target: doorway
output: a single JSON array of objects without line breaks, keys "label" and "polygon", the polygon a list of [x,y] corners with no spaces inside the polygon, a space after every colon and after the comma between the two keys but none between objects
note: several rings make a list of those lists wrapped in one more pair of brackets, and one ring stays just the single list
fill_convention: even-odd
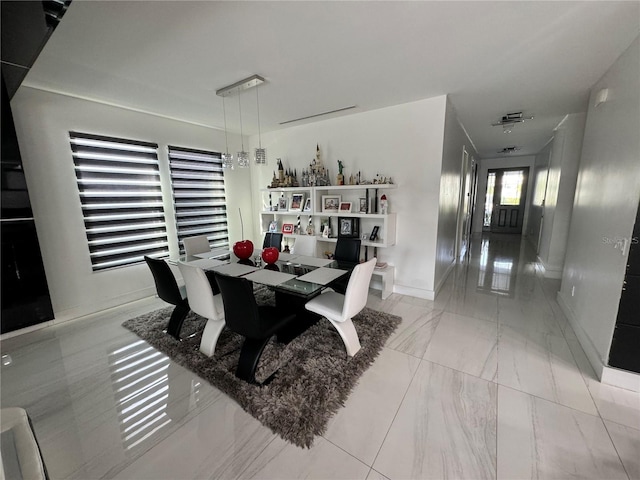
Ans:
[{"label": "doorway", "polygon": [[529,168],[524,166],[518,168],[492,169],[488,171],[483,221],[483,231],[499,233],[522,234]]}]

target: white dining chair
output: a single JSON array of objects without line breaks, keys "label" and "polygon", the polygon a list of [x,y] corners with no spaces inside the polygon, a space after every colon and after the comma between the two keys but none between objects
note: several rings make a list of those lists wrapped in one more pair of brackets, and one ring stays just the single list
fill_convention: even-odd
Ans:
[{"label": "white dining chair", "polygon": [[370,260],[355,267],[351,274],[345,295],[329,290],[304,304],[306,309],[320,315],[330,321],[341,337],[345,346],[348,356],[353,357],[361,348],[359,337],[351,319],[365,307],[368,295],[369,285],[377,259],[375,257]]},{"label": "white dining chair", "polygon": [[298,255],[316,257],[316,244],[317,240],[315,235],[308,235],[306,236],[300,236],[296,237],[292,253]]},{"label": "white dining chair", "polygon": [[185,250],[186,255],[189,256],[201,253],[206,253],[211,251],[211,246],[210,248],[209,242],[206,236],[202,235],[203,236],[198,236],[188,237],[183,239],[183,243]]},{"label": "white dining chair", "polygon": [[178,266],[185,282],[187,293],[189,300],[189,306],[193,312],[207,319],[200,344],[199,351],[210,357],[214,355],[217,340],[225,325],[222,298],[219,293],[215,294],[207,276],[202,269],[181,261],[179,261]]}]

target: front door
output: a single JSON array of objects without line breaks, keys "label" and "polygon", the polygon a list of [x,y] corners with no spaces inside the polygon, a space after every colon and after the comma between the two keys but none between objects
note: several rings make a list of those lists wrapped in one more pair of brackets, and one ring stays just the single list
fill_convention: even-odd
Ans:
[{"label": "front door", "polygon": [[487,194],[485,206],[485,225],[490,232],[520,234],[522,233],[529,167],[507,169],[492,169],[488,171],[487,188]]}]

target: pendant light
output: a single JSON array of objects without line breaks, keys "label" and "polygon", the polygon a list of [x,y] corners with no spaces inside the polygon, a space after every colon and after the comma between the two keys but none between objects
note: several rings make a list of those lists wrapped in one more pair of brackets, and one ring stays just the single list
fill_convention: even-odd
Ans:
[{"label": "pendant light", "polygon": [[[239,168],[246,168],[250,166],[249,155],[244,149],[244,141],[240,94],[244,90],[256,87],[264,82],[264,78],[258,75],[252,75],[252,76],[217,90],[216,95],[223,97],[223,105],[225,128],[226,153],[222,155],[222,164],[223,168],[233,169],[234,164],[233,160],[233,156],[228,153],[227,129],[226,122],[226,114],[224,97],[237,94],[238,96],[241,136],[241,151],[237,152],[237,163]],[[265,150],[261,148],[261,142],[260,148],[256,149],[256,153],[257,157],[264,158],[263,162],[255,161],[258,163],[266,163],[266,154]],[[259,142],[261,141],[260,136],[259,109],[258,112]]]},{"label": "pendant light", "polygon": [[225,98],[223,95],[223,112],[224,118],[225,140],[225,147],[226,145],[225,153],[222,154],[222,167],[225,169],[229,169],[233,170],[234,166],[233,160],[233,156],[228,152],[228,139],[227,134],[226,113],[225,102]]},{"label": "pendant light", "polygon": [[259,143],[259,147],[255,148],[255,152],[254,157],[256,165],[266,165],[267,161],[266,160],[266,149],[262,148],[261,141],[260,117],[259,108],[259,103],[258,88],[256,85],[256,95],[257,115],[258,125]]},{"label": "pendant light", "polygon": [[241,112],[241,101],[240,97],[241,97],[240,93],[238,94],[239,110],[240,119],[241,137],[241,146],[242,148],[240,152],[237,152],[237,159],[238,167],[245,168],[249,167],[249,154],[244,150],[243,137],[242,115]]}]

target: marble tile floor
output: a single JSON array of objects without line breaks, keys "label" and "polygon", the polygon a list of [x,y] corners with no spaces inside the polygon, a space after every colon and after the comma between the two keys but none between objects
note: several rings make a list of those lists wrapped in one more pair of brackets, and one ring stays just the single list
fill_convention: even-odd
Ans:
[{"label": "marble tile floor", "polygon": [[331,419],[324,434],[307,450],[284,442],[214,387],[173,362],[120,326],[125,319],[165,306],[159,299],[151,298],[87,317],[2,341],[1,406],[21,406],[29,412],[51,479],[203,479],[419,479],[423,478],[498,479],[543,478],[640,479],[640,394],[599,384],[571,328],[554,300],[560,282],[541,278],[535,267],[535,256],[527,241],[507,234],[474,238],[466,261],[454,269],[434,302],[395,294],[383,301],[375,290],[369,296],[369,307],[400,315],[404,319],[373,365],[362,377],[343,408]]}]

